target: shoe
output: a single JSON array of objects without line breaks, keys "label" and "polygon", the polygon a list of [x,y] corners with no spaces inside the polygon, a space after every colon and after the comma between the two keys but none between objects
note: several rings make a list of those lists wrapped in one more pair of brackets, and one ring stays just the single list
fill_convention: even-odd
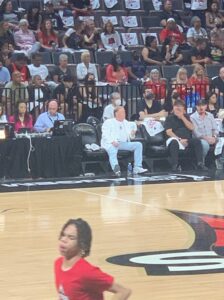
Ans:
[{"label": "shoe", "polygon": [[176,164],[177,165],[174,165],[171,167],[171,171],[174,172],[181,172],[182,170],[180,165]]},{"label": "shoe", "polygon": [[145,169],[141,167],[134,167],[133,172],[133,174],[137,175],[138,174],[142,174],[148,171],[148,169]]},{"label": "shoe", "polygon": [[209,169],[201,162],[197,164],[197,169],[199,170],[206,171]]},{"label": "shoe", "polygon": [[119,165],[115,165],[114,169],[113,170],[114,174],[118,177],[122,176],[121,175],[120,166]]},{"label": "shoe", "polygon": [[223,169],[223,160],[221,158],[217,158],[215,161],[216,167],[216,169],[221,170]]}]

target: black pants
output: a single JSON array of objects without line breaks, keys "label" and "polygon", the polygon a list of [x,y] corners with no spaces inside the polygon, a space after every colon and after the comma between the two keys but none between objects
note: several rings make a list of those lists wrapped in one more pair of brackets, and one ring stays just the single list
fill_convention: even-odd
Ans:
[{"label": "black pants", "polygon": [[[200,141],[200,139],[196,139],[196,138],[194,139],[189,139],[187,148],[188,148],[191,153],[192,151],[192,157],[197,159],[196,160],[197,164],[203,162],[203,156],[202,145]],[[168,148],[169,152],[170,160],[171,165],[174,166],[178,164],[179,152],[179,145],[177,141],[178,140],[172,140],[169,145]]]}]

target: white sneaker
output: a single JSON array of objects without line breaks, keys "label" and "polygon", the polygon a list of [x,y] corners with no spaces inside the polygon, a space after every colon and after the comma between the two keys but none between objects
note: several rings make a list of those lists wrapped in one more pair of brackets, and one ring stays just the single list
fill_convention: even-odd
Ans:
[{"label": "white sneaker", "polygon": [[141,167],[134,167],[133,172],[133,174],[137,175],[138,174],[142,174],[148,171],[148,169],[145,169]]}]

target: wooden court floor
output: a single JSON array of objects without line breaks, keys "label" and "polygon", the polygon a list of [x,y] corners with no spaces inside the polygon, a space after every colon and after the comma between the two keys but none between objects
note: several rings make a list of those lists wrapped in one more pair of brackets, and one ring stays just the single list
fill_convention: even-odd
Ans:
[{"label": "wooden court floor", "polygon": [[[224,181],[212,181],[208,182],[159,184],[128,186],[116,186],[97,188],[11,193],[0,193],[0,300],[52,300],[57,298],[54,286],[53,269],[53,261],[58,256],[57,245],[57,239],[60,228],[68,218],[81,217],[85,219],[91,224],[93,231],[93,240],[92,251],[89,261],[99,266],[105,271],[114,275],[119,282],[131,288],[133,293],[130,299],[137,300],[173,300],[177,299],[188,300],[208,299],[219,300],[224,299],[224,273],[172,276],[148,276],[144,268],[125,266],[108,263],[106,259],[112,256],[134,253],[163,251],[183,249],[190,247],[194,240],[195,235],[191,227],[167,210],[176,210],[224,216]],[[111,294],[106,294],[105,299],[112,299]]]}]

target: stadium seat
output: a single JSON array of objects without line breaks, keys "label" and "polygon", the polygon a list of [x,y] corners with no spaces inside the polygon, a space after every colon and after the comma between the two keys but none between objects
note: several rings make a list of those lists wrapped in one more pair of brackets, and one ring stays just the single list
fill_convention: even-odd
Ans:
[{"label": "stadium seat", "polygon": [[96,52],[96,63],[102,66],[111,62],[113,56],[113,52],[111,51],[98,51],[100,52]]},{"label": "stadium seat", "polygon": [[146,28],[155,27],[160,27],[160,18],[157,16],[144,16],[141,18],[142,26]]},{"label": "stadium seat", "polygon": [[[42,58],[42,64],[44,64],[49,65],[53,63],[51,53],[49,52],[38,52],[38,54],[40,54]],[[31,61],[32,63],[32,59],[31,57]]]},{"label": "stadium seat", "polygon": [[214,77],[219,75],[219,72],[220,68],[224,65],[220,64],[216,64],[218,65],[208,65],[206,66],[206,70],[207,74],[210,79]]},{"label": "stadium seat", "polygon": [[172,78],[175,78],[178,70],[181,67],[178,65],[165,65],[163,66],[162,67],[162,73],[163,77],[167,79],[168,83]]},{"label": "stadium seat", "polygon": [[[72,54],[74,62],[74,63],[79,64],[77,63],[81,63],[81,56],[82,52],[86,51],[85,50],[82,51],[76,51]],[[91,63],[94,63],[95,61],[94,56],[92,51],[89,51],[90,53],[90,59]],[[87,51],[89,50],[86,50]]]}]

